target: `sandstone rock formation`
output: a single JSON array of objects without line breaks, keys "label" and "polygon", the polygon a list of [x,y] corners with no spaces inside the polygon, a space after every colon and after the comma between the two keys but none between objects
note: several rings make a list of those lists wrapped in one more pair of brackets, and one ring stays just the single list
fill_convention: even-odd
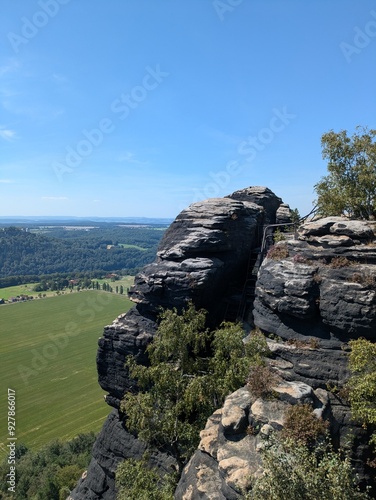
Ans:
[{"label": "sandstone rock formation", "polygon": [[[245,478],[259,473],[261,465],[257,447],[262,439],[262,430],[255,436],[247,435],[246,426],[255,423],[264,424],[277,430],[283,427],[283,412],[280,406],[299,402],[299,398],[287,398],[283,388],[288,384],[305,390],[300,401],[309,402],[329,421],[331,435],[336,446],[352,448],[354,464],[363,484],[372,484],[373,471],[365,465],[369,456],[366,433],[359,425],[352,421],[349,406],[337,393],[349,376],[347,369],[347,341],[361,336],[376,341],[376,223],[332,217],[304,224],[299,230],[299,238],[280,242],[270,249],[259,271],[253,313],[254,323],[273,339],[267,342],[272,353],[269,366],[282,380],[279,401],[253,401],[246,387],[229,396],[223,408],[214,413],[201,435],[201,445],[182,474],[176,494],[176,499],[240,499],[242,488],[246,487]],[[229,428],[239,429],[235,445]]]},{"label": "sandstone rock formation", "polygon": [[[282,201],[270,189],[262,187],[251,187],[234,193],[226,198],[212,199],[195,203],[181,212],[166,232],[160,244],[155,262],[145,267],[137,277],[129,295],[136,305],[127,313],[120,316],[110,325],[105,327],[103,335],[99,340],[97,359],[99,383],[107,393],[106,402],[116,409],[110,416],[98,439],[86,478],[81,481],[71,495],[74,500],[115,498],[114,485],[114,473],[118,462],[129,456],[140,457],[140,451],[133,453],[135,442],[124,426],[118,410],[122,396],[134,385],[123,365],[128,354],[135,355],[140,363],[146,363],[145,350],[156,330],[159,307],[181,308],[191,299],[198,308],[207,308],[209,320],[214,327],[226,318],[228,302],[237,287],[242,286],[246,275],[252,250],[260,246],[263,225],[276,221],[276,212]],[[171,464],[171,459],[165,456],[159,465],[167,469]],[[137,443],[138,451],[143,447]]]},{"label": "sandstone rock formation", "polygon": [[244,493],[251,486],[251,478],[262,474],[262,465],[260,451],[270,434],[283,428],[285,414],[290,405],[299,404],[310,404],[317,415],[327,418],[330,411],[329,397],[325,390],[318,389],[314,391],[309,385],[299,382],[288,382],[282,381],[273,388],[278,396],[268,399],[253,396],[248,387],[241,388],[227,398],[222,409],[217,410],[208,420],[206,427],[200,434],[201,439],[198,449],[185,468],[175,493],[175,500],[215,499],[222,500],[227,499],[231,500],[240,499]]},{"label": "sandstone rock formation", "polygon": [[[283,415],[289,405],[304,401],[330,420],[331,432],[336,444],[340,445],[352,434],[354,455],[362,478],[367,481],[369,472],[364,467],[368,451],[361,443],[366,442],[365,432],[351,421],[348,405],[330,390],[341,387],[347,376],[346,341],[361,336],[375,340],[376,330],[375,266],[376,262],[375,224],[330,217],[301,226],[298,238],[280,243],[270,250],[258,273],[254,308],[252,298],[245,301],[242,315],[249,325],[253,322],[272,338],[268,342],[273,355],[268,363],[280,379],[275,389],[280,396],[273,403],[254,398],[246,387],[228,397],[223,408],[215,412],[202,432],[200,446],[185,469],[176,492],[176,499],[234,499],[240,497],[242,487],[246,487],[249,474],[260,474],[261,464],[258,450],[264,434],[283,427]],[[212,199],[196,203],[182,211],[166,232],[161,242],[155,262],[145,267],[135,279],[130,295],[136,306],[106,327],[99,343],[97,362],[100,386],[108,393],[105,401],[114,408],[97,440],[86,478],[82,479],[70,496],[75,500],[115,499],[114,474],[118,462],[125,458],[142,456],[144,445],[126,430],[119,410],[120,399],[134,385],[123,366],[127,354],[135,355],[140,363],[146,363],[145,350],[156,330],[159,307],[181,308],[191,299],[197,307],[207,308],[211,325],[215,326],[228,317],[229,306],[240,300],[236,292],[247,283],[252,260],[251,255],[260,247],[264,226],[283,219],[287,207],[268,188],[252,187],[234,193],[224,199]],[[170,470],[174,463],[171,457],[160,453],[150,458],[152,464],[163,470]],[[249,426],[259,429],[255,435],[249,432]]]},{"label": "sandstone rock formation", "polygon": [[322,349],[316,354],[305,354],[305,363],[283,346],[275,353],[284,360],[294,364],[288,376],[323,387],[327,384],[337,385],[345,379],[346,354],[343,349],[347,341],[362,336],[371,340],[376,340],[376,276],[375,272],[376,256],[375,224],[369,222],[353,221],[334,217],[304,224],[299,230],[298,239],[278,243],[269,253],[260,270],[253,313],[255,324],[265,331],[290,342],[313,343]]}]

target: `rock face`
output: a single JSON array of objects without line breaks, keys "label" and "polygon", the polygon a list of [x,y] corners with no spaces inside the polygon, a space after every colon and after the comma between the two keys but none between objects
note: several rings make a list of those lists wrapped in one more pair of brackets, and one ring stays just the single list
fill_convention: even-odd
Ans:
[{"label": "rock face", "polygon": [[[375,224],[338,218],[328,218],[303,225],[296,240],[283,241],[271,248],[258,273],[253,314],[255,325],[278,340],[267,341],[273,357],[267,363],[282,382],[274,390],[279,394],[278,400],[253,399],[247,388],[241,389],[228,397],[223,408],[213,414],[201,436],[201,443],[183,473],[176,492],[175,499],[233,499],[240,498],[250,476],[255,477],[262,472],[259,451],[265,433],[283,428],[286,407],[301,402],[310,403],[315,412],[330,422],[330,432],[335,445],[343,447],[351,445],[355,467],[363,484],[372,484],[373,471],[365,465],[370,455],[366,445],[368,437],[363,429],[352,421],[348,404],[335,394],[348,378],[346,342],[361,336],[376,341],[376,255]],[[249,432],[250,427],[258,432]]]},{"label": "rock face", "polygon": [[[107,393],[106,402],[115,409],[105,424],[94,448],[93,457],[85,479],[81,480],[71,495],[74,500],[115,498],[114,483],[114,472],[119,461],[132,456],[139,459],[143,447],[124,427],[119,410],[120,402],[125,392],[134,385],[124,367],[125,357],[130,354],[135,355],[139,363],[146,363],[145,349],[155,333],[157,326],[157,318],[160,307],[181,309],[191,299],[198,308],[203,307],[209,311],[208,317],[211,325],[218,325],[226,316],[226,298],[239,283],[243,283],[252,250],[260,246],[263,225],[275,221],[276,212],[282,201],[267,188],[251,187],[234,193],[226,198],[211,199],[193,204],[181,212],[166,232],[160,244],[155,262],[145,267],[136,278],[128,296],[137,304],[129,312],[118,317],[112,324],[105,327],[103,335],[100,339],[97,360],[99,383]],[[157,467],[167,470],[171,464],[171,458],[160,454]]]},{"label": "rock face", "polygon": [[311,338],[317,338],[320,346],[327,349],[340,349],[343,343],[361,336],[376,341],[376,292],[375,287],[376,241],[374,232],[375,224],[338,218],[326,218],[315,222],[305,224],[300,228],[298,239],[279,243],[270,251],[261,268],[257,285],[254,313],[255,322],[259,327],[284,339],[307,341]]},{"label": "rock face", "polygon": [[[248,476],[262,473],[259,450],[265,436],[282,428],[286,410],[290,405],[305,402],[309,403],[318,415],[322,415],[330,421],[330,430],[336,444],[340,445],[352,434],[353,452],[361,476],[366,482],[370,473],[364,467],[368,450],[360,444],[366,442],[364,431],[351,422],[349,408],[330,389],[341,387],[348,376],[346,346],[347,340],[361,336],[376,340],[376,316],[375,277],[376,249],[374,224],[337,218],[328,218],[305,224],[300,229],[298,239],[281,242],[271,249],[259,270],[253,311],[245,309],[244,317],[276,339],[268,341],[273,357],[268,361],[279,381],[274,389],[278,397],[270,401],[254,397],[246,386],[228,397],[223,408],[214,413],[203,430],[199,447],[184,470],[175,495],[175,499],[237,499],[248,485]],[[288,207],[267,188],[250,187],[221,199],[212,199],[196,203],[182,211],[166,232],[161,242],[155,262],[145,267],[137,277],[129,294],[136,306],[106,327],[100,340],[97,358],[99,383],[108,394],[105,399],[113,409],[97,440],[88,472],[70,495],[75,500],[115,499],[114,474],[118,463],[125,458],[140,458],[145,450],[144,445],[126,430],[119,410],[120,402],[125,392],[134,386],[123,365],[127,354],[135,355],[139,363],[148,363],[144,351],[156,332],[159,307],[182,309],[191,299],[198,308],[207,308],[210,325],[215,326],[227,317],[227,309],[235,290],[247,283],[251,255],[261,245],[263,226],[281,221],[286,224]],[[170,471],[175,461],[169,456],[158,452],[150,458],[150,463],[163,471]]]},{"label": "rock face", "polygon": [[282,429],[286,412],[291,405],[300,404],[310,404],[317,416],[328,418],[330,414],[330,402],[327,392],[319,389],[315,391],[309,385],[299,382],[286,382],[282,381],[273,388],[277,395],[271,399],[265,399],[253,396],[248,387],[241,388],[227,398],[222,409],[216,411],[208,420],[206,427],[200,434],[201,439],[198,449],[186,466],[175,493],[175,500],[214,499],[228,499],[233,500],[243,498],[242,493],[250,487],[251,478],[262,474],[262,464],[260,454],[260,450],[271,433]]}]

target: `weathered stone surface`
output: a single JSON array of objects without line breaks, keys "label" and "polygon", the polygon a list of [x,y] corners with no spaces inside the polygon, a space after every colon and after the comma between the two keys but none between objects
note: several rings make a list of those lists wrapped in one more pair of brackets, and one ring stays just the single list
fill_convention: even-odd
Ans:
[{"label": "weathered stone surface", "polygon": [[124,367],[125,359],[127,355],[134,355],[140,363],[146,363],[145,350],[147,345],[150,341],[156,330],[156,325],[155,318],[149,317],[140,313],[138,309],[134,307],[126,314],[120,315],[112,324],[105,327],[103,335],[98,341],[97,366],[99,383],[104,390],[110,392],[105,401],[112,406],[119,408],[120,399],[123,397],[125,391],[130,389],[133,385]]},{"label": "weathered stone surface", "polygon": [[276,223],[279,224],[289,224],[292,222],[291,215],[291,210],[289,205],[284,203],[282,203],[278,208],[276,212]]},{"label": "weathered stone surface", "polygon": [[277,260],[266,258],[261,267],[257,284],[253,315],[256,324],[265,331],[276,334],[286,340],[297,339],[302,341],[317,337],[321,347],[332,349],[340,349],[343,342],[363,336],[369,339],[376,339],[376,251],[375,238],[371,223],[334,217],[305,224],[299,229],[300,240],[291,240],[277,244],[288,249],[288,257]]},{"label": "weathered stone surface", "polygon": [[[141,459],[146,451],[146,445],[141,441],[135,438],[132,434],[128,433],[117,410],[113,410],[107,419],[99,435],[93,448],[92,457],[87,473],[86,477],[80,479],[76,487],[71,493],[72,500],[112,500],[116,497],[115,488],[115,474],[118,464],[125,459],[130,458]],[[163,473],[170,473],[176,469],[176,463],[171,457],[164,453],[156,452],[150,456],[149,462],[150,466],[158,468]]]},{"label": "weathered stone surface", "polygon": [[[112,324],[105,327],[104,332],[98,343],[97,366],[100,386],[107,392],[106,403],[118,409],[125,391],[134,388],[134,384],[123,365],[128,354],[134,355],[139,363],[146,364],[145,349],[155,334],[160,307],[182,309],[191,299],[197,308],[203,307],[209,311],[209,324],[216,327],[225,317],[224,300],[234,286],[245,281],[251,250],[260,246],[263,224],[275,220],[276,212],[282,201],[267,188],[256,187],[239,191],[224,199],[212,199],[196,203],[181,212],[162,238],[155,262],[143,269],[136,278],[129,294],[136,306],[127,313],[118,317]],[[93,456],[93,460],[86,477],[71,495],[75,500],[86,498],[114,498],[114,469],[118,461],[125,457],[140,457],[135,439],[123,428],[118,413],[116,426],[112,416],[97,441]],[[227,495],[228,486],[224,484],[223,495]],[[163,469],[164,460],[160,463]],[[202,478],[206,477],[202,471]]]},{"label": "weathered stone surface", "polygon": [[[247,387],[242,388],[227,397],[223,409],[216,412],[208,420],[205,430],[200,433],[201,439],[198,451],[192,458],[184,470],[175,494],[176,500],[184,498],[212,500],[221,498],[232,499],[241,498],[243,492],[251,487],[250,479],[262,475],[262,463],[259,451],[270,434],[283,428],[285,413],[292,404],[310,404],[319,417],[330,412],[329,401],[322,393],[319,399],[311,387],[302,383],[287,383],[282,381],[273,388],[277,396],[271,400],[259,398],[255,399]],[[200,480],[200,462],[205,455],[205,476],[209,479],[207,485]],[[183,497],[189,491],[191,496]]]},{"label": "weathered stone surface", "polygon": [[160,244],[156,261],[147,267],[136,277],[134,286],[130,289],[130,298],[137,303],[147,307],[151,311],[155,311],[160,307],[174,307],[181,308],[186,305],[187,300],[193,300],[197,307],[203,307],[210,311],[214,310],[228,288],[229,282],[238,280],[242,275],[252,247],[258,244],[257,231],[264,218],[264,208],[249,201],[240,201],[228,198],[212,199],[192,204],[188,209],[182,211],[166,232]]},{"label": "weathered stone surface", "polygon": [[[353,453],[360,476],[366,481],[371,478],[364,465],[369,453],[365,432],[351,421],[349,407],[326,388],[339,389],[347,379],[347,354],[343,343],[360,336],[375,340],[376,332],[375,267],[376,263],[375,224],[351,221],[341,218],[329,218],[306,224],[301,228],[298,239],[285,242],[289,257],[278,260],[266,259],[259,270],[253,316],[256,325],[277,339],[267,341],[273,356],[267,361],[280,380],[274,387],[276,398],[269,400],[253,397],[246,386],[227,397],[223,407],[211,416],[201,434],[200,444],[184,471],[175,494],[175,499],[240,499],[244,488],[249,487],[249,478],[262,473],[260,450],[271,433],[283,428],[285,411],[293,404],[309,403],[316,415],[329,420],[331,434],[336,444],[341,445],[351,436]],[[107,393],[106,402],[117,409],[124,392],[135,387],[124,368],[125,357],[129,354],[135,355],[139,363],[147,363],[145,351],[156,330],[159,307],[182,308],[191,299],[197,307],[208,308],[210,326],[216,326],[225,318],[224,305],[232,289],[244,284],[248,278],[251,251],[260,246],[263,225],[275,222],[282,203],[268,188],[252,187],[234,193],[228,197],[193,204],[179,215],[162,239],[155,262],[143,268],[129,294],[136,306],[106,327],[100,340],[97,358],[99,383]],[[118,463],[125,458],[141,458],[145,445],[126,431],[118,410],[113,410],[96,442],[90,467],[71,495],[74,500],[115,498],[114,472]],[[155,453],[149,463],[161,471],[169,472],[176,462],[167,454]]]},{"label": "weathered stone surface", "polygon": [[375,225],[373,222],[365,221],[352,220],[342,217],[327,217],[304,224],[299,230],[300,238],[305,239],[316,236],[332,234],[337,235],[344,235],[349,237],[353,240],[374,240],[374,231]]},{"label": "weathered stone surface", "polygon": [[303,341],[297,341],[297,345],[286,343],[272,341],[268,341],[268,345],[273,355],[273,359],[269,361],[271,365],[284,380],[291,381],[300,381],[311,385],[313,388],[340,387],[345,383],[349,376],[347,365],[347,352],[341,349],[325,349],[318,347],[312,348],[310,343],[302,344]]},{"label": "weathered stone surface", "polygon": [[236,191],[227,197],[234,199],[248,202],[252,202],[264,208],[266,217],[264,223],[267,224],[272,224],[276,222],[276,214],[278,209],[282,203],[282,199],[275,196],[275,195],[269,188],[260,186],[251,186],[251,187]]}]

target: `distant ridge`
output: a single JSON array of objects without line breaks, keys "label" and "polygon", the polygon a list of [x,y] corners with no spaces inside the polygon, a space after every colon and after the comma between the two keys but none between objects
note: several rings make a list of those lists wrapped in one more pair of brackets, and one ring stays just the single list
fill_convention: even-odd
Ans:
[{"label": "distant ridge", "polygon": [[169,225],[173,220],[173,218],[160,218],[138,217],[85,217],[63,216],[0,216],[0,224],[17,223],[15,224],[32,223],[36,224],[48,222],[50,223],[54,221],[60,223],[65,222],[76,223],[80,221],[87,222],[119,223],[132,224],[156,224]]}]

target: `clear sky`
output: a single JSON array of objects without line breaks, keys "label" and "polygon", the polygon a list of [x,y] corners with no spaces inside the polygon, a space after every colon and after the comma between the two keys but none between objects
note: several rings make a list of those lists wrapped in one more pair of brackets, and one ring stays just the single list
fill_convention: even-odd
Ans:
[{"label": "clear sky", "polygon": [[327,171],[321,156],[320,136],[327,131],[345,129],[352,133],[358,124],[376,129],[376,1],[367,0],[0,0],[0,215],[148,216],[153,217],[175,217],[181,209],[200,199],[225,195],[251,185],[266,185],[303,215],[310,210],[315,196],[313,186]]}]

